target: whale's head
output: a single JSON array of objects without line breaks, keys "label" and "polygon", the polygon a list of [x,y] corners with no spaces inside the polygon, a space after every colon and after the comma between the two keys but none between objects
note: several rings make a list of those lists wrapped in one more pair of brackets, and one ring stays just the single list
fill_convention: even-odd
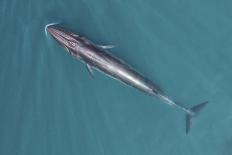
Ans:
[{"label": "whale's head", "polygon": [[55,25],[51,25],[47,27],[46,30],[57,42],[69,52],[72,54],[76,55],[78,51],[78,50],[82,45],[83,47],[83,40],[80,36],[67,31]]}]

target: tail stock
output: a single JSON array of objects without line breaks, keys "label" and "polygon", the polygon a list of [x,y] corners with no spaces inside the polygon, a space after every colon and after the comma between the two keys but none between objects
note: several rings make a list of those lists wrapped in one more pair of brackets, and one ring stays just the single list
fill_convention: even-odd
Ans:
[{"label": "tail stock", "polygon": [[208,102],[209,101],[205,101],[205,102],[199,104],[189,109],[189,112],[187,112],[186,117],[186,135],[190,130],[192,125],[192,121],[201,111],[206,105]]}]

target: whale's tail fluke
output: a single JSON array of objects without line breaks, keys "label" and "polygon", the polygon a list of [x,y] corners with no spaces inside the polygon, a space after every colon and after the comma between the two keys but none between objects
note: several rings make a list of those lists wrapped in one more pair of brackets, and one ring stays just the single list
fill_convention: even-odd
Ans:
[{"label": "whale's tail fluke", "polygon": [[209,101],[205,101],[205,102],[199,104],[189,109],[189,111],[186,115],[186,135],[190,130],[192,125],[192,121],[201,111],[206,105],[208,102]]}]

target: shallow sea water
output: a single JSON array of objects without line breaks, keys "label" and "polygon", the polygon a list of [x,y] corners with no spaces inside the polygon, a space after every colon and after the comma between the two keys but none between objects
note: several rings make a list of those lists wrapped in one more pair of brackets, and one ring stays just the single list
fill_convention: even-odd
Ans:
[{"label": "shallow sea water", "polygon": [[[0,155],[72,155],[76,154],[85,155],[164,155],[168,154],[179,155],[232,155],[232,82],[232,13],[231,8],[232,2],[227,0],[197,0],[193,1],[173,0],[164,1],[160,0],[135,0],[131,1],[115,0],[48,0],[20,0],[0,0],[0,29],[1,33],[0,50]],[[117,47],[109,51],[126,61],[139,71],[159,85],[171,98],[188,107],[195,105],[208,99],[209,103],[194,122],[192,129],[188,135],[185,134],[185,120],[184,113],[136,90],[126,86],[98,72],[94,71],[94,80],[90,77],[84,65],[67,54],[55,41],[45,36],[44,29],[45,25],[54,22],[61,22],[64,27],[88,38],[98,44],[113,44]]]}]

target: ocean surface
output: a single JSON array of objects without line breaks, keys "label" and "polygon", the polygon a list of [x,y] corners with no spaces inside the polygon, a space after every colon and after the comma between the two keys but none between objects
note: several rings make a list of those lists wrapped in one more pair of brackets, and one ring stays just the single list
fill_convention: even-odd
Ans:
[{"label": "ocean surface", "polygon": [[[196,0],[192,1],[176,0],[165,1],[161,0],[63,0],[0,0],[0,32],[1,36],[0,45],[0,155],[158,155],[232,155],[232,149],[232,19],[232,1],[226,0]],[[50,37],[46,37],[44,29],[45,25],[53,22],[58,22],[65,28],[88,38],[97,44],[108,45],[116,45],[109,52],[125,61],[157,84],[175,101],[187,107],[191,107],[204,101],[210,101],[207,106],[193,122],[193,127],[187,136],[185,133],[185,114],[181,111],[165,104],[156,99],[118,82],[96,71],[93,80],[86,70],[86,66],[72,57]]]}]

